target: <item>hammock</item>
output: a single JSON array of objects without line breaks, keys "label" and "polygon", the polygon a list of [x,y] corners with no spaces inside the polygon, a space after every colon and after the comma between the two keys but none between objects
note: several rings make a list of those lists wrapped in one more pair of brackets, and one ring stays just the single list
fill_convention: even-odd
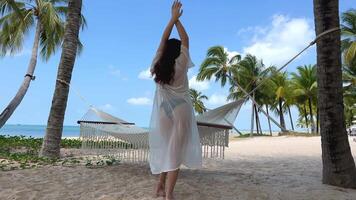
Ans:
[{"label": "hammock", "polygon": [[[148,130],[138,127],[134,124],[118,118],[97,109],[91,106],[89,110],[78,123],[80,124],[80,137],[83,141],[82,146],[83,149],[94,150],[99,153],[112,153],[118,155],[122,161],[147,161],[149,148],[148,141]],[[217,157],[224,158],[224,151],[228,144],[229,131],[233,128],[233,124],[242,105],[246,98],[250,98],[268,118],[280,128],[284,129],[260,107],[251,95],[255,91],[268,80],[266,79],[262,80],[252,91],[246,92],[231,76],[227,76],[232,80],[234,85],[238,87],[245,95],[242,99],[225,105],[197,116],[197,121],[204,157]],[[340,31],[340,27],[335,27],[321,33],[307,46],[296,55],[288,61],[274,73],[279,72],[315,43],[322,37],[336,31]],[[58,78],[57,81],[70,86],[70,84]],[[86,103],[85,99],[75,90],[79,97]],[[356,138],[353,140],[356,142]]]},{"label": "hammock", "polygon": [[[91,107],[78,123],[80,126],[80,138],[82,142],[82,149],[92,151],[97,154],[115,156],[122,161],[133,162],[147,162],[149,147],[148,136],[149,130],[139,127],[134,124],[113,116],[107,113],[92,107]],[[212,110],[210,110],[196,117],[202,148],[202,153],[204,158],[224,158],[225,147],[228,147],[229,139],[229,131],[233,128],[233,124],[241,107],[244,102],[244,98],[227,104]]]}]

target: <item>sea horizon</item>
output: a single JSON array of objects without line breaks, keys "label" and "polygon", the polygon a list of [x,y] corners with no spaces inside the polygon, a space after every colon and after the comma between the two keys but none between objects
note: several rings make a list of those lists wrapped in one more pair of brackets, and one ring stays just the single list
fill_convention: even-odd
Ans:
[{"label": "sea horizon", "polygon": [[[46,128],[46,125],[24,124],[5,124],[0,130],[0,135],[19,136],[24,136],[29,137],[40,138],[44,137]],[[65,125],[64,124],[63,129],[62,137],[79,137],[80,135],[80,126],[78,125]],[[241,132],[246,134],[250,133],[250,130],[238,130]],[[262,129],[263,133],[269,134],[269,130],[263,130]],[[273,133],[280,132],[277,130],[272,130]],[[230,132],[233,134],[238,134],[234,131]],[[148,129],[148,125],[147,127],[140,127],[143,128]]]}]

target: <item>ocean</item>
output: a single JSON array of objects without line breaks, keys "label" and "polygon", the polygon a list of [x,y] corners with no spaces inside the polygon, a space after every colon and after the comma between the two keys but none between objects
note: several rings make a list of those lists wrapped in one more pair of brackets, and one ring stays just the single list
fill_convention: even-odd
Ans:
[{"label": "ocean", "polygon": [[[3,125],[5,126],[0,129],[0,135],[5,135],[16,136],[23,135],[23,136],[39,138],[44,137],[45,133],[46,126],[44,125],[23,125],[19,124],[17,125]],[[63,134],[62,137],[79,137],[80,135],[80,127],[78,126],[64,126],[63,130]],[[248,130],[239,130],[244,134],[248,134],[251,132]],[[269,130],[263,130],[264,134],[269,134]],[[234,135],[238,133],[232,130],[230,133]],[[274,135],[278,133],[278,131],[273,131]],[[149,129],[146,127],[141,127],[147,129]]]},{"label": "ocean", "polygon": [[[46,127],[45,125],[22,125],[18,124],[20,125],[4,125],[0,130],[0,135],[5,135],[16,136],[23,135],[23,136],[39,138],[44,137],[45,133]],[[79,137],[80,133],[80,127],[78,126],[64,126],[63,128],[63,132],[62,137]]]}]

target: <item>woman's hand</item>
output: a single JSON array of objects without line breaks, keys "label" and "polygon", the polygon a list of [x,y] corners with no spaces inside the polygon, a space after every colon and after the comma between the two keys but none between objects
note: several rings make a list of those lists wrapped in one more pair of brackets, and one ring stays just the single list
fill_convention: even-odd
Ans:
[{"label": "woman's hand", "polygon": [[175,0],[173,3],[172,8],[172,15],[171,19],[174,23],[182,16],[183,12],[182,8],[181,10],[182,4],[179,0]]}]

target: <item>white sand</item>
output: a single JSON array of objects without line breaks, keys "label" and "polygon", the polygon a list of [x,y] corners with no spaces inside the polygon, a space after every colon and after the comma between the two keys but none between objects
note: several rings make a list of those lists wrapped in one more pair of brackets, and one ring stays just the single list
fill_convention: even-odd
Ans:
[{"label": "white sand", "polygon": [[[204,169],[196,170],[182,169],[175,191],[177,200],[199,199],[204,200],[229,199],[279,199],[283,200],[292,199],[333,199],[337,200],[350,199],[356,199],[356,190],[339,188],[321,184],[321,156],[320,137],[258,137],[260,138],[244,139],[231,142],[226,154],[226,160],[204,160]],[[99,199],[103,200],[130,199],[155,199],[150,196],[157,177],[150,174],[148,165],[141,165],[119,164],[119,165],[93,169],[82,166],[74,167],[48,167],[4,172],[0,172],[0,199],[33,199],[37,200],[44,199]],[[356,154],[356,142],[350,142],[354,157]]]}]

